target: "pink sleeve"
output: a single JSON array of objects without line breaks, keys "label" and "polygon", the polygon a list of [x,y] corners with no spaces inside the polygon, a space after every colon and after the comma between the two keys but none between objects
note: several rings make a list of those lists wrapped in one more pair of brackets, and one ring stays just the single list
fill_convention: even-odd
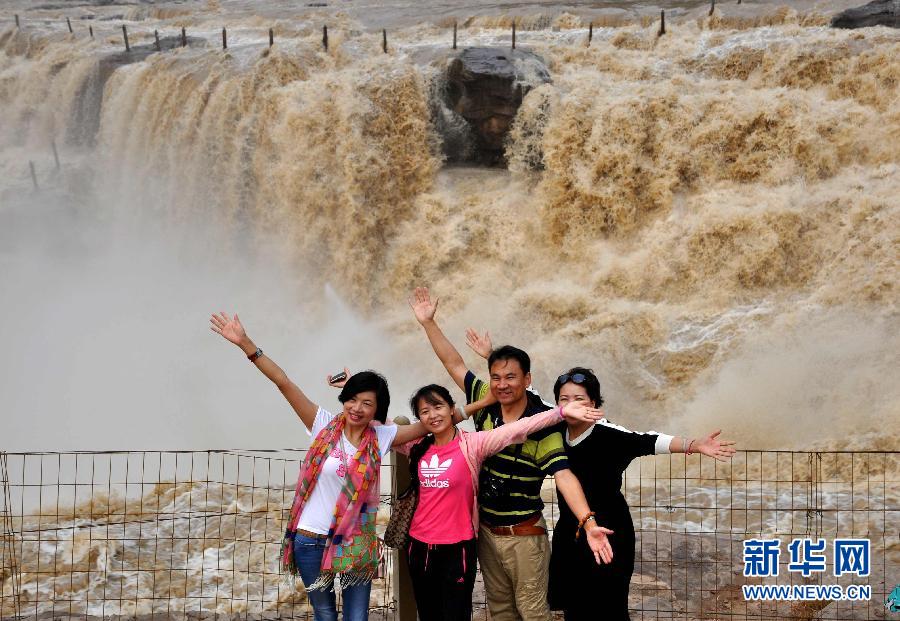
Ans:
[{"label": "pink sleeve", "polygon": [[478,458],[482,460],[501,451],[507,446],[524,442],[529,434],[564,421],[557,407],[542,413],[520,419],[512,423],[504,424],[497,428],[476,433],[479,441],[476,443],[478,451]]}]

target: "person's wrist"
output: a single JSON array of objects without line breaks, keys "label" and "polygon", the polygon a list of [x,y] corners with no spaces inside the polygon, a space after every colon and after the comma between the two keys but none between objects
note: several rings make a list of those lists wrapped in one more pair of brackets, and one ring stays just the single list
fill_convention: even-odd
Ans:
[{"label": "person's wrist", "polygon": [[238,345],[245,355],[249,356],[255,353],[258,347],[248,338],[243,338],[238,344]]},{"label": "person's wrist", "polygon": [[589,511],[586,515],[579,520],[576,530],[575,538],[577,541],[582,530],[588,533],[587,526],[588,522],[593,521],[595,525],[596,523],[595,513],[593,511]]}]

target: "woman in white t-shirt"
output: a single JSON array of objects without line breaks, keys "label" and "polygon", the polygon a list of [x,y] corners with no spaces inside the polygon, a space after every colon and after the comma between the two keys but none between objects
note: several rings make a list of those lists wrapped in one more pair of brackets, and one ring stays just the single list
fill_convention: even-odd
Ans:
[{"label": "woman in white t-shirt", "polygon": [[[337,416],[316,405],[291,381],[280,367],[260,350],[247,335],[238,317],[219,313],[211,316],[211,329],[241,348],[251,362],[279,388],[314,439],[302,465],[289,521],[282,546],[282,568],[303,581],[317,621],[337,621],[334,580],[340,581],[343,597],[343,621],[363,621],[367,620],[371,581],[377,570],[379,557],[375,523],[379,500],[379,477],[381,458],[392,448],[424,436],[426,431],[422,423],[400,426],[385,423],[390,399],[387,383],[380,374],[370,371],[356,373],[343,385],[339,398],[344,408]],[[369,425],[374,419],[383,425]]]}]

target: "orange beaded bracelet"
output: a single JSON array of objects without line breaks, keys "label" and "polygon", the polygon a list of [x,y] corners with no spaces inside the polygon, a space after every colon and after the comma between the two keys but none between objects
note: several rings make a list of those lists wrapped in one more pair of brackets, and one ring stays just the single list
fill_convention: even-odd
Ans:
[{"label": "orange beaded bracelet", "polygon": [[588,520],[594,520],[596,523],[595,512],[591,511],[584,517],[580,520],[577,527],[575,536],[576,540],[579,538],[581,532],[585,525]]}]

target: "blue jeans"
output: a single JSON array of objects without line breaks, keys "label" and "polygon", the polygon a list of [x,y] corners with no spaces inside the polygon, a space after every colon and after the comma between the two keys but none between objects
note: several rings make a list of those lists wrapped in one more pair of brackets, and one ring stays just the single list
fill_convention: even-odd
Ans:
[{"label": "blue jeans", "polygon": [[[294,558],[304,584],[309,585],[313,583],[319,575],[325,548],[324,540],[319,540],[298,534],[294,537]],[[343,621],[368,621],[371,581],[350,587],[342,591],[343,609]],[[328,591],[307,591],[308,598],[313,608],[315,621],[337,621],[336,595],[334,590]]]}]

